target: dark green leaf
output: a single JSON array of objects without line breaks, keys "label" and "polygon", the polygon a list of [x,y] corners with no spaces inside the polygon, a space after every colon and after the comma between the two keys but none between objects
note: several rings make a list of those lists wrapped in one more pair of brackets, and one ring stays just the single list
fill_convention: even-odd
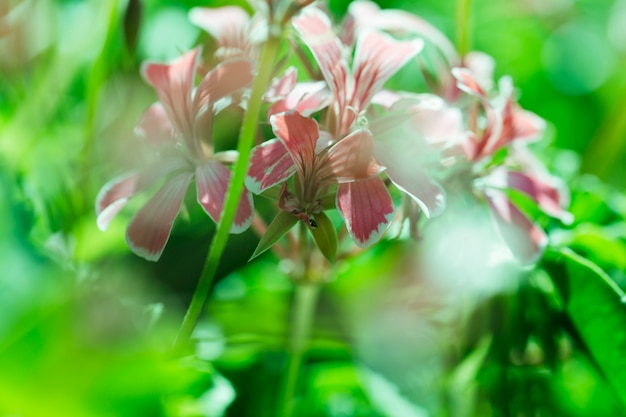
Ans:
[{"label": "dark green leaf", "polygon": [[297,223],[298,219],[290,213],[285,211],[281,211],[268,227],[265,233],[262,237],[253,254],[250,259],[251,260],[255,258],[267,250],[279,240]]},{"label": "dark green leaf", "polygon": [[615,388],[614,392],[626,406],[626,391],[622,390],[626,383],[626,335],[624,328],[626,321],[626,306],[624,302],[624,293],[599,267],[568,249],[564,249],[560,251],[548,253],[545,265],[556,284],[564,302],[565,309],[598,367],[611,385]]},{"label": "dark green leaf", "polygon": [[333,224],[327,215],[323,212],[313,215],[317,224],[317,228],[312,228],[310,229],[318,247],[326,259],[332,262],[335,259],[337,251],[337,234]]}]

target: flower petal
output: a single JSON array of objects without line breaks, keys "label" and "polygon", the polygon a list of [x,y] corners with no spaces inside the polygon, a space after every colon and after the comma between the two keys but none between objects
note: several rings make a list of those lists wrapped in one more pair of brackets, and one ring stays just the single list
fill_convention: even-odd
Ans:
[{"label": "flower petal", "polygon": [[141,72],[145,80],[154,87],[164,108],[176,130],[182,134],[190,151],[200,152],[193,140],[195,120],[195,114],[192,108],[192,96],[194,80],[200,47],[190,51],[168,64],[144,62],[141,68]]},{"label": "flower petal", "polygon": [[339,39],[333,31],[331,23],[326,15],[320,10],[316,8],[307,8],[297,17],[292,22],[304,41],[311,50],[326,81],[337,101],[337,105],[339,109],[343,109],[347,104],[348,65],[342,54],[342,45]]},{"label": "flower petal", "polygon": [[274,103],[268,111],[268,117],[274,114],[290,111],[295,111],[307,117],[316,112],[329,105],[331,98],[330,93],[324,82],[303,82],[295,85],[293,89],[288,93],[286,97]]},{"label": "flower petal", "polygon": [[186,166],[186,162],[180,158],[167,158],[140,171],[129,172],[113,179],[103,186],[96,197],[96,205],[95,209],[97,218],[97,224],[100,229],[104,231],[108,226],[110,222],[133,196],[154,184],[158,180],[177,170],[182,169]]},{"label": "flower petal", "polygon": [[374,94],[380,90],[385,82],[410,60],[416,56],[423,48],[423,41],[419,39],[404,41],[398,41],[382,33],[370,31],[365,31],[358,38],[353,67],[354,81],[354,93],[350,104],[359,112],[367,107],[371,101]]},{"label": "flower petal", "polygon": [[206,75],[197,88],[194,99],[194,108],[196,115],[206,110],[212,111],[212,104],[216,103],[219,99],[232,94],[245,87],[253,80],[254,75],[251,61],[246,60],[233,60],[221,64],[216,67]]},{"label": "flower petal", "polygon": [[458,67],[452,69],[452,74],[457,80],[457,84],[458,88],[467,93],[481,98],[486,98],[487,96],[485,92],[474,75],[469,69],[465,68]]},{"label": "flower petal", "polygon": [[559,188],[548,183],[536,177],[520,172],[507,171],[507,183],[508,187],[519,191],[525,194],[537,203],[541,210],[549,215],[562,220],[567,223],[571,220],[571,214],[565,211],[562,206],[563,197]]},{"label": "flower petal", "polygon": [[418,168],[414,168],[411,170],[402,169],[393,165],[386,168],[386,173],[393,183],[397,187],[413,199],[428,218],[434,217],[439,215],[444,211],[446,204],[445,197],[445,193],[442,187],[429,178],[425,172]]},{"label": "flower petal", "polygon": [[[368,130],[362,129],[354,132],[344,138],[331,147],[327,154],[330,169],[337,182],[350,182],[359,179],[363,179],[378,174],[382,171],[382,167],[373,159],[373,146],[371,133]],[[319,176],[326,177],[326,174],[322,172]]]},{"label": "flower petal", "polygon": [[250,24],[250,17],[246,11],[240,7],[236,6],[225,6],[223,7],[215,8],[195,7],[191,9],[188,16],[191,23],[199,27],[208,32],[211,36],[217,40],[221,51],[219,53],[221,58],[237,56],[247,56],[250,48],[250,42],[247,34]]},{"label": "flower petal", "polygon": [[342,38],[347,45],[351,45],[362,30],[373,29],[381,29],[403,37],[409,34],[418,36],[436,45],[446,58],[448,63],[458,63],[460,59],[453,45],[443,33],[425,20],[403,10],[389,9],[381,10],[379,6],[373,2],[369,1],[358,0],[350,3],[342,34]]},{"label": "flower petal", "polygon": [[164,184],[161,188],[136,214],[128,226],[126,233],[126,239],[130,248],[135,254],[151,261],[158,261],[169,238],[174,221],[180,209],[192,176],[188,171],[178,174]]},{"label": "flower petal", "polygon": [[150,106],[143,114],[134,131],[136,135],[147,141],[149,143],[157,145],[168,143],[172,143],[175,139],[175,134],[174,129],[165,109],[161,103],[157,102]]},{"label": "flower petal", "polygon": [[266,101],[272,103],[284,98],[291,92],[296,85],[298,73],[297,68],[290,66],[284,73],[283,75],[272,80],[271,84],[267,90],[264,97]]},{"label": "flower petal", "polygon": [[337,195],[337,207],[343,218],[350,234],[358,246],[367,247],[378,241],[383,233],[387,228],[393,216],[394,209],[391,197],[383,181],[378,177],[373,177],[361,181],[339,184]]},{"label": "flower petal", "polygon": [[252,152],[248,171],[245,184],[247,188],[255,194],[259,194],[265,190],[275,185],[285,181],[295,172],[295,166],[292,158],[282,142],[277,139],[273,139],[255,147]]},{"label": "flower petal", "polygon": [[318,126],[316,121],[305,117],[296,112],[284,113],[271,116],[270,121],[274,132],[287,149],[296,165],[302,170],[305,166],[309,166],[316,157],[315,146],[320,135]]},{"label": "flower petal", "polygon": [[537,262],[541,256],[547,244],[548,239],[544,231],[535,224],[513,204],[505,193],[498,190],[490,189],[486,189],[485,193],[490,209],[498,231],[501,236],[507,244],[512,253],[522,262],[526,264],[531,264]]},{"label": "flower petal", "polygon": [[[215,223],[219,222],[223,208],[226,194],[231,176],[231,171],[216,161],[211,160],[196,168],[196,181],[198,202]],[[253,215],[253,208],[252,196],[248,190],[244,190],[241,197],[233,223],[230,229],[230,233],[240,233],[246,230],[250,226]]]}]

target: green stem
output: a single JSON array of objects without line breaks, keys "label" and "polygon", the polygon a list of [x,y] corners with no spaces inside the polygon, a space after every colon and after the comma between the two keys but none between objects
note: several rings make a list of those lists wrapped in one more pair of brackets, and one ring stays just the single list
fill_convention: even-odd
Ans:
[{"label": "green stem", "polygon": [[218,223],[216,232],[211,243],[205,264],[200,278],[192,299],[174,344],[174,353],[179,354],[188,342],[205,304],[221,257],[225,248],[230,228],[234,218],[244,186],[244,181],[251,151],[253,146],[264,93],[271,79],[273,67],[280,45],[280,36],[269,38],[263,47],[258,68],[258,73],[254,81],[250,98],[239,137],[238,148],[239,157],[234,167],[221,217]]},{"label": "green stem", "polygon": [[286,374],[279,404],[279,411],[278,415],[281,417],[289,417],[292,413],[292,402],[296,389],[298,377],[303,361],[311,329],[320,286],[316,283],[300,283],[295,285],[295,293],[292,324],[290,329],[289,360]]},{"label": "green stem", "polygon": [[457,0],[456,16],[457,24],[456,23],[457,31],[457,47],[462,60],[467,53],[469,48],[469,35],[471,0]]}]

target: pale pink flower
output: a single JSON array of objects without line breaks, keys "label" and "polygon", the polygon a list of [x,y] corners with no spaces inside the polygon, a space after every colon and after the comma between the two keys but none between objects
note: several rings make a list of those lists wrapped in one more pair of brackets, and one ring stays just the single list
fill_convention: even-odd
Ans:
[{"label": "pale pink flower", "polygon": [[254,149],[246,182],[247,187],[255,193],[260,193],[273,186],[285,182],[296,173],[294,192],[290,192],[283,186],[279,206],[306,222],[310,227],[317,227],[312,221],[313,215],[324,210],[323,201],[335,192],[333,186],[337,185],[335,205],[344,219],[349,232],[358,246],[366,247],[377,241],[386,229],[393,214],[393,204],[387,189],[379,174],[383,168],[375,162],[372,154],[373,148],[371,133],[365,129],[357,129],[340,141],[328,143],[329,136],[320,133],[316,122],[295,112],[272,115],[270,121],[277,138],[261,144]]},{"label": "pale pink flower", "polygon": [[226,6],[217,8],[196,7],[191,9],[189,13],[189,20],[195,25],[209,33],[215,40],[217,44],[216,57],[221,60],[237,58],[246,59],[254,63],[258,61],[260,52],[259,46],[267,36],[267,24],[262,16],[258,14],[251,18],[245,10],[237,6]]},{"label": "pale pink flower", "polygon": [[403,41],[396,40],[385,34],[372,31],[362,31],[357,39],[352,70],[344,56],[344,46],[333,31],[331,23],[326,15],[316,8],[308,8],[293,20],[294,25],[311,51],[331,92],[332,101],[330,105],[327,124],[327,130],[338,140],[353,129],[358,118],[364,115],[375,94],[381,90],[385,82],[410,60],[420,52],[424,43],[418,39]]},{"label": "pale pink flower", "polygon": [[[252,79],[252,68],[247,60],[226,61],[208,73],[194,89],[194,83],[199,52],[198,47],[168,64],[146,63],[142,66],[142,76],[157,92],[159,100],[145,112],[136,129],[138,135],[144,137],[148,143],[158,147],[162,156],[161,161],[141,170],[129,173],[111,181],[102,188],[96,200],[97,225],[104,230],[112,219],[133,196],[161,180],[165,181],[158,191],[136,214],[128,226],[126,236],[129,247],[138,255],[153,261],[158,260],[165,246],[189,185],[195,176],[198,202],[214,221],[219,221],[231,172],[221,162],[233,158],[229,153],[214,153],[211,140],[214,115],[229,101],[225,98],[246,86]],[[246,190],[242,197],[231,229],[231,233],[240,233],[250,225],[253,212],[251,195]]]},{"label": "pale pink flower", "polygon": [[[528,263],[536,262],[547,244],[547,237],[544,231],[537,225],[518,207],[510,196],[511,191],[524,195],[536,204],[544,213],[568,223],[571,216],[564,208],[568,202],[567,191],[560,181],[548,173],[526,148],[527,144],[540,138],[546,123],[535,114],[522,109],[514,100],[511,78],[501,78],[499,95],[490,98],[488,88],[469,68],[456,68],[452,71],[458,82],[458,87],[480,103],[480,107],[470,112],[469,119],[470,129],[463,147],[468,160],[474,163],[474,188],[485,197],[499,231],[513,253],[521,260]],[[494,166],[489,165],[495,153],[506,148],[508,154],[504,161]],[[479,113],[484,115],[484,126],[480,128]]]}]

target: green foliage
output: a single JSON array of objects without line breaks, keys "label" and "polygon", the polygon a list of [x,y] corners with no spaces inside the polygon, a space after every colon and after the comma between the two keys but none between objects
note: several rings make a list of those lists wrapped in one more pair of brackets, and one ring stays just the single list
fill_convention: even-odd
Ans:
[{"label": "green foliage", "polygon": [[[129,254],[123,231],[138,201],[123,210],[105,234],[96,228],[93,201],[103,183],[147,158],[144,145],[131,134],[137,119],[157,97],[139,77],[141,60],[172,58],[198,40],[212,42],[186,21],[186,13],[193,6],[249,5],[244,1],[41,1],[12,1],[27,12],[5,19],[6,10],[0,5],[0,355],[0,416],[50,417],[158,416],[169,417],[274,416],[285,367],[292,288],[290,277],[300,271],[291,258],[258,257],[280,241],[299,219],[283,211],[272,221],[247,264],[257,237],[251,232],[230,238],[207,308],[193,336],[194,349],[184,358],[171,358],[169,350],[201,270],[214,228],[193,199],[177,222],[161,262],[151,265]],[[497,277],[500,282],[488,291],[477,290],[463,269],[450,281],[420,269],[425,252],[418,243],[393,239],[404,231],[392,229],[379,245],[355,254],[338,244],[344,232],[324,212],[315,216],[313,272],[326,277],[296,392],[294,416],[415,417],[551,416],[558,417],[626,416],[625,312],[623,291],[626,286],[626,225],[624,81],[623,5],[617,1],[495,2],[473,1],[470,43],[495,57],[497,75],[511,74],[520,90],[520,103],[549,121],[553,141],[537,152],[564,176],[571,191],[572,225],[539,216],[551,239],[547,254],[538,266]],[[454,2],[384,0],[378,4],[416,12],[454,39]],[[391,80],[390,86],[407,86],[421,92],[428,81],[414,76],[413,67]],[[216,121],[220,146],[230,149],[237,131],[228,121]],[[339,20],[349,2],[330,1],[330,8]],[[430,44],[423,63],[433,72],[437,57]],[[4,28],[6,22],[16,22],[17,43]],[[583,168],[563,156],[557,149],[569,149]],[[493,166],[508,156],[504,150],[494,155]],[[456,244],[447,261],[452,265],[459,255]],[[322,202],[324,210],[336,206],[335,197]],[[460,248],[476,246],[471,235]],[[499,260],[485,256],[485,263]]]}]

